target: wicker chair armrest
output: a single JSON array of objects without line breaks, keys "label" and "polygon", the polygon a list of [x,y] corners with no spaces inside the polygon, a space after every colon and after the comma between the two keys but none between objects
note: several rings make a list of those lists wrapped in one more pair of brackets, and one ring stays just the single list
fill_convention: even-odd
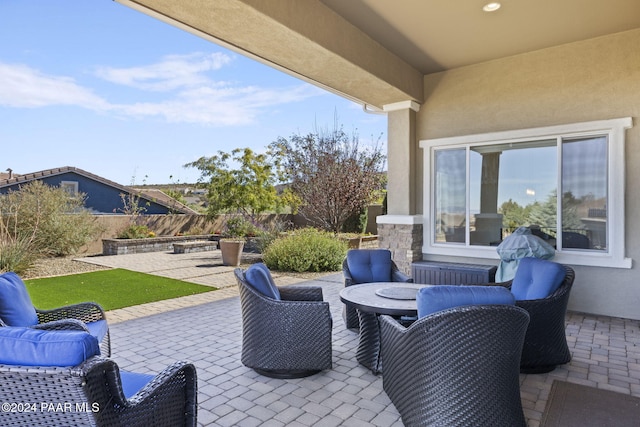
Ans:
[{"label": "wicker chair armrest", "polygon": [[348,286],[355,284],[352,276],[348,267],[347,261],[346,258],[343,260],[342,269],[345,283],[345,287]]},{"label": "wicker chair armrest", "polygon": [[[175,407],[174,399],[178,396],[184,401],[183,409],[172,414],[165,414],[160,418],[164,421],[173,419],[177,422],[171,424],[176,425],[184,420],[185,416],[191,420],[191,425],[195,425],[197,410],[197,376],[195,366],[191,363],[184,361],[177,361],[166,368],[154,377],[151,381],[128,400],[128,404],[132,407],[132,409],[140,405],[144,406],[147,401],[153,402],[153,406],[160,406]],[[190,425],[189,421],[185,425]]]},{"label": "wicker chair armrest", "polygon": [[[284,328],[277,326],[281,321],[283,325],[293,322],[297,324],[311,323],[317,325],[320,329],[324,318],[331,321],[329,303],[324,301],[282,301],[270,300],[261,309],[272,311],[274,315],[270,319],[273,323],[264,326],[271,328],[274,327],[285,332],[290,328]],[[293,330],[289,332],[295,333]]]},{"label": "wicker chair armrest", "polygon": [[[94,390],[94,398],[101,410],[96,413],[100,425],[116,425],[121,426],[138,425],[145,420],[152,424],[152,420],[161,420],[168,425],[195,426],[197,417],[197,379],[195,365],[182,361],[176,362],[166,368],[158,374],[146,385],[129,399],[124,396],[118,367],[112,360],[95,357],[88,360],[80,367],[85,371],[89,382],[88,387]],[[107,390],[105,390],[105,379],[107,384]]]},{"label": "wicker chair armrest", "polygon": [[[382,334],[383,327],[388,335],[400,336],[407,333],[407,327],[402,324],[395,318],[391,316],[387,315],[379,315],[378,320],[380,324],[381,332]],[[413,324],[410,325],[413,326]]]},{"label": "wicker chair armrest", "polygon": [[58,320],[44,323],[42,323],[32,326],[33,329],[46,330],[78,330],[82,331],[89,332],[89,330],[84,323],[76,319],[62,319]]},{"label": "wicker chair armrest", "polygon": [[506,288],[510,290],[511,289],[512,281],[510,280],[511,281],[503,282],[491,282],[479,284],[477,285],[486,286],[501,286]]},{"label": "wicker chair armrest", "polygon": [[107,320],[103,309],[99,304],[91,302],[84,302],[81,303],[65,306],[49,310],[43,310],[35,309],[40,323],[45,323],[65,319],[76,319],[86,323],[101,320]]},{"label": "wicker chair armrest", "polygon": [[317,286],[279,286],[278,289],[280,293],[282,300],[289,301],[323,301],[323,295],[322,288]]},{"label": "wicker chair armrest", "polygon": [[516,305],[523,308],[529,312],[536,329],[544,329],[544,325],[554,324],[559,317],[563,324],[569,297],[567,288],[567,292],[555,293],[548,297],[534,300],[517,300]]},{"label": "wicker chair armrest", "polygon": [[394,282],[401,282],[412,283],[413,279],[407,275],[398,270],[396,266],[396,269],[392,269],[391,276],[391,281]]}]

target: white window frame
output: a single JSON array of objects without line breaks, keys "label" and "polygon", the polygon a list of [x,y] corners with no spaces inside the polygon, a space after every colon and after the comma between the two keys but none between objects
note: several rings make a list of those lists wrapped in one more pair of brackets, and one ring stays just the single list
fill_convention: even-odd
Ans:
[{"label": "white window frame", "polygon": [[[632,259],[625,257],[625,138],[626,129],[632,128],[633,124],[631,117],[594,121],[544,127],[423,140],[419,144],[423,150],[424,160],[424,186],[426,193],[424,199],[423,214],[424,220],[423,253],[450,256],[491,259],[500,259],[494,247],[469,245],[468,239],[464,245],[440,243],[435,242],[433,218],[434,206],[434,181],[431,176],[434,169],[434,150],[440,148],[465,147],[478,144],[523,143],[529,141],[542,139],[584,137],[595,135],[606,135],[608,139],[608,240],[607,251],[577,251],[557,252],[553,260],[564,264],[624,268],[631,268]],[[467,216],[469,209],[467,196]]]},{"label": "white window frame", "polygon": [[60,187],[64,189],[71,195],[75,195],[78,193],[79,187],[79,183],[76,181],[61,181],[60,183]]}]

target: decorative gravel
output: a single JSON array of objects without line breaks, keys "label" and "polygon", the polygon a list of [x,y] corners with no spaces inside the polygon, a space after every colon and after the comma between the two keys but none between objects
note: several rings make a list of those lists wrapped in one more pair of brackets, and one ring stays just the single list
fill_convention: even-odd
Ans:
[{"label": "decorative gravel", "polygon": [[78,273],[82,273],[100,270],[109,269],[109,267],[102,266],[78,261],[74,261],[72,257],[61,257],[57,258],[48,258],[37,260],[33,267],[21,275],[22,278],[27,279],[55,276],[66,275]]}]

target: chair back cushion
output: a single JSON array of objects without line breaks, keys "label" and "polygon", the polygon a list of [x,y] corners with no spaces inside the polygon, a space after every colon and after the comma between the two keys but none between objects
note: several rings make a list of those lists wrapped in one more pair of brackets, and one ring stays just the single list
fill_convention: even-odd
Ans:
[{"label": "chair back cushion", "polygon": [[347,252],[347,265],[354,282],[354,283],[391,282],[392,263],[391,252],[384,249],[354,249]]},{"label": "chair back cushion", "polygon": [[268,268],[262,263],[255,263],[246,270],[245,275],[246,280],[252,287],[265,296],[274,299],[279,300],[281,299],[279,291],[272,277]]},{"label": "chair back cushion", "polygon": [[32,326],[38,324],[38,318],[36,312],[25,285],[20,277],[13,272],[8,272],[0,275],[0,319],[10,326]]},{"label": "chair back cushion", "polygon": [[512,293],[506,288],[501,286],[451,285],[435,285],[419,289],[416,299],[419,318],[447,309],[461,306],[474,305],[515,305],[515,299]]},{"label": "chair back cushion", "polygon": [[100,341],[105,337],[108,332],[108,325],[107,320],[97,320],[99,321],[89,322],[85,323],[85,325],[89,331],[90,334],[95,337]]},{"label": "chair back cushion", "polygon": [[130,372],[121,370],[120,373],[121,380],[123,392],[126,398],[129,399],[130,398],[139,391],[145,386],[153,379],[154,379],[154,375]]},{"label": "chair back cushion", "polygon": [[528,257],[521,260],[512,283],[511,291],[514,295],[516,300],[532,300],[544,298],[552,294],[562,283],[566,274],[565,268],[561,264],[532,257]]},{"label": "chair back cushion", "polygon": [[95,337],[84,331],[66,330],[43,330],[24,327],[0,327],[0,363],[12,365],[31,366],[76,366],[90,357],[100,354],[98,341]]}]

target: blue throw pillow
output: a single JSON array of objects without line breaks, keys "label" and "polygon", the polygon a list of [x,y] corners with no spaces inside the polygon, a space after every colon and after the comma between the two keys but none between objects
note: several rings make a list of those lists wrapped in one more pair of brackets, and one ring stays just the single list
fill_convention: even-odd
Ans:
[{"label": "blue throw pillow", "polygon": [[12,365],[31,366],[76,366],[92,356],[100,354],[98,341],[95,337],[84,331],[42,330],[25,327],[0,327],[0,363]]},{"label": "blue throw pillow", "polygon": [[32,326],[38,324],[38,318],[36,312],[26,288],[21,278],[13,272],[8,272],[0,275],[0,319],[10,326]]},{"label": "blue throw pillow", "polygon": [[392,278],[391,275],[392,265],[391,252],[384,249],[362,249],[358,250],[350,250],[347,254],[347,265],[350,273],[355,283],[390,282]]},{"label": "blue throw pillow", "polygon": [[280,300],[281,298],[279,291],[272,277],[268,268],[262,262],[254,264],[246,270],[245,275],[247,282],[259,292],[268,297],[273,299]]},{"label": "blue throw pillow", "polygon": [[564,280],[566,273],[565,268],[560,264],[551,261],[530,257],[521,259],[510,289],[516,300],[532,300],[544,298],[550,295],[557,290]]},{"label": "blue throw pillow", "polygon": [[515,299],[513,295],[507,288],[500,286],[435,285],[419,289],[416,299],[419,319],[433,313],[455,307],[471,305],[515,305]]}]

